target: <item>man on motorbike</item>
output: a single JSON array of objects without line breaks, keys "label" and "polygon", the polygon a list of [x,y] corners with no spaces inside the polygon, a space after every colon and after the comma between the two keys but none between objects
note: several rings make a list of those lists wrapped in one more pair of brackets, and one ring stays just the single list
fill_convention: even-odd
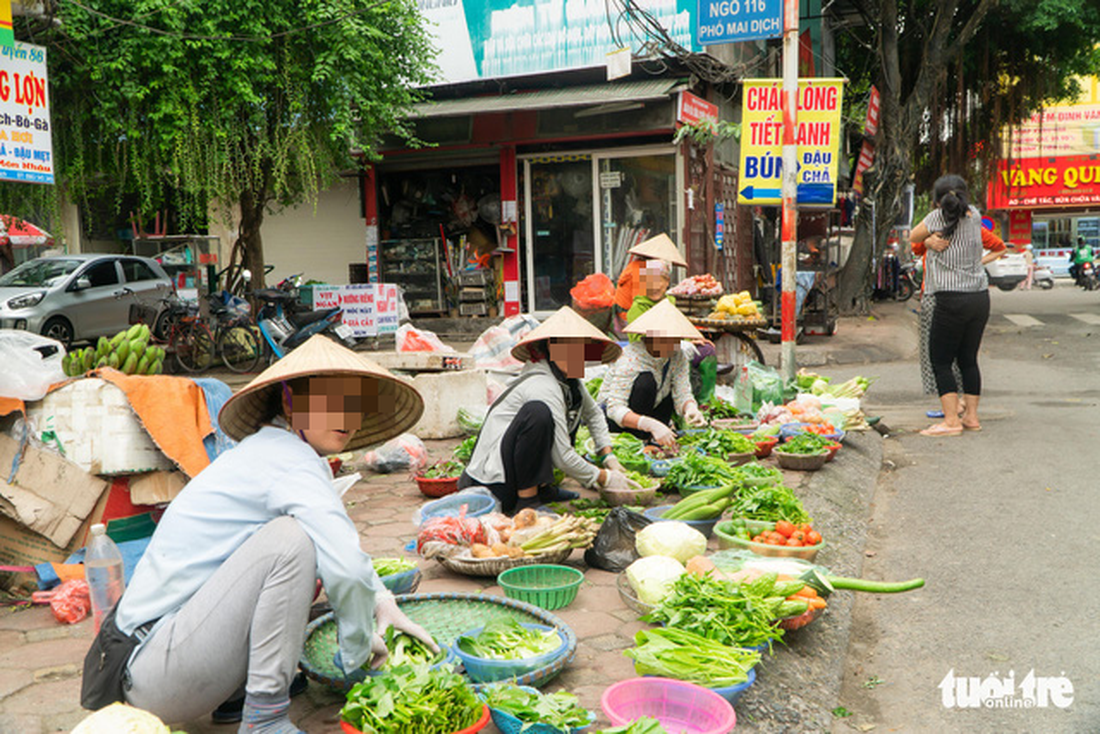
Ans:
[{"label": "man on motorbike", "polygon": [[1078,237],[1077,244],[1075,248],[1070,255],[1071,265],[1069,269],[1070,274],[1074,279],[1075,283],[1079,283],[1079,278],[1081,270],[1081,265],[1085,263],[1093,263],[1094,257],[1092,247],[1088,245],[1082,237]]}]

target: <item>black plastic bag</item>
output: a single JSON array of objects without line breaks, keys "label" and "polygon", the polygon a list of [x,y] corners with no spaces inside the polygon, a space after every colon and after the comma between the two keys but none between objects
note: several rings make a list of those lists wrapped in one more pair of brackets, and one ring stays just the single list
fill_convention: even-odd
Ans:
[{"label": "black plastic bag", "polygon": [[621,507],[615,507],[607,516],[596,536],[593,545],[585,551],[584,558],[587,566],[613,572],[619,572],[623,570],[639,557],[635,545],[635,534],[653,521],[643,515]]}]

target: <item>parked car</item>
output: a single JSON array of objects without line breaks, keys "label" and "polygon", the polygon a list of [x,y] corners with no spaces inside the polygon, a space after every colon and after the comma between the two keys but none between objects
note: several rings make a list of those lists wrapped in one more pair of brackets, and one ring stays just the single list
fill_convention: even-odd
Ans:
[{"label": "parked car", "polygon": [[0,277],[0,328],[28,330],[56,339],[68,347],[72,343],[115,334],[129,325],[130,306],[136,302],[159,308],[158,300],[174,292],[172,282],[161,266],[152,259],[123,255],[75,254],[40,258],[27,262]]},{"label": "parked car", "polygon": [[1023,253],[1011,252],[996,260],[989,263],[985,266],[988,276],[990,285],[994,286],[1003,291],[1011,291],[1026,279],[1029,270]]}]

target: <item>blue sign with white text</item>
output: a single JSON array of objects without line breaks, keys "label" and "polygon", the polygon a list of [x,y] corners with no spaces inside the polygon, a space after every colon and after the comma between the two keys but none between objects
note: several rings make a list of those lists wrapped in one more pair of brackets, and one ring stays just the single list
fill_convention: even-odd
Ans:
[{"label": "blue sign with white text", "polygon": [[695,37],[697,43],[702,46],[781,37],[783,32],[783,0],[698,0],[698,13],[696,18]]}]

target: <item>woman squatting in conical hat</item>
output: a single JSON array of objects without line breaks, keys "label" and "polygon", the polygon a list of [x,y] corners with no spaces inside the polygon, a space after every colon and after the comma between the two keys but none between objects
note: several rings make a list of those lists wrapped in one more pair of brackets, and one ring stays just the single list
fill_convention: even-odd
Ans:
[{"label": "woman squatting in conical hat", "polygon": [[224,432],[241,443],[223,454],[189,482],[167,509],[109,625],[140,640],[125,670],[124,702],[151,712],[167,722],[189,721],[208,714],[221,704],[244,694],[242,732],[287,734],[300,731],[288,719],[289,689],[301,655],[318,574],[336,615],[339,643],[336,663],[352,678],[365,676],[364,663],[381,664],[387,652],[381,633],[391,625],[438,648],[425,630],[405,617],[375,571],[336,489],[325,455],[384,441],[415,424],[424,408],[418,391],[375,364],[321,336],[316,336],[268,368],[227,402],[218,416]]},{"label": "woman squatting in conical hat", "polygon": [[661,445],[670,446],[675,443],[675,435],[669,424],[675,411],[689,424],[698,427],[705,425],[706,421],[698,407],[691,388],[689,360],[680,349],[681,340],[700,340],[703,336],[672,303],[666,300],[648,310],[629,325],[625,331],[639,337],[639,341],[632,341],[608,371],[601,386],[598,401],[605,408],[612,431],[625,431],[643,439],[651,439]]},{"label": "woman squatting in conical hat", "polygon": [[[610,362],[618,356],[621,348],[569,307],[563,307],[517,344],[511,354],[526,364],[516,378],[493,404],[486,417],[470,461],[459,482],[459,487],[485,486],[501,501],[504,512],[511,515],[527,507],[575,498],[578,494],[552,486],[553,470],[557,467],[589,489],[598,486],[614,489],[639,488],[636,483],[628,479],[617,459],[611,454],[610,437],[604,416],[581,382],[587,362]],[[603,468],[586,461],[574,449],[575,433],[583,421],[588,427]]]}]

